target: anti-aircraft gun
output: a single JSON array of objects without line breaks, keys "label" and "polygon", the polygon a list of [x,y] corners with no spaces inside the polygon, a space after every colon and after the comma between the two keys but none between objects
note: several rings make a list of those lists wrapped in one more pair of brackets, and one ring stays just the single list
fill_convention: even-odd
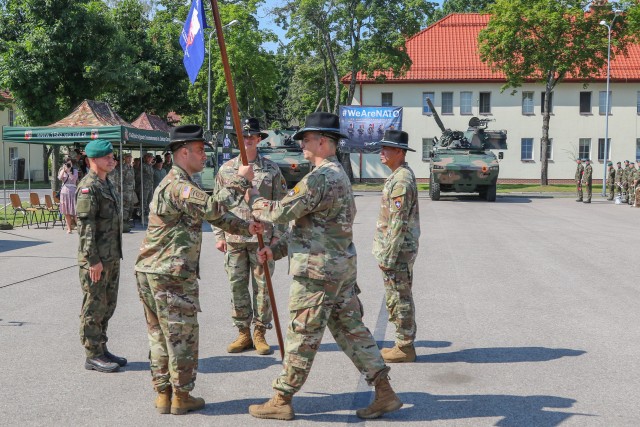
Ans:
[{"label": "anti-aircraft gun", "polygon": [[[480,197],[492,202],[496,200],[496,188],[499,169],[498,157],[490,150],[507,150],[507,130],[487,130],[487,125],[492,119],[481,119],[474,117],[470,118],[468,130],[464,132],[445,128],[430,99],[426,98],[435,120],[442,133],[441,138],[434,138],[434,143],[430,155],[430,198],[435,201],[440,199],[441,192],[473,193],[478,192]],[[503,152],[499,152],[500,160]]]}]

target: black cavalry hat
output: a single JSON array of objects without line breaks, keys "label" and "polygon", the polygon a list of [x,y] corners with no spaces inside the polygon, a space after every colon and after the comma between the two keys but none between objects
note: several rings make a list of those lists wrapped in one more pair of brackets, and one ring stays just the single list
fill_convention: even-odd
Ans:
[{"label": "black cavalry hat", "polygon": [[307,116],[304,127],[296,132],[291,138],[295,140],[300,140],[305,132],[312,131],[331,135],[339,139],[343,138],[348,139],[349,137],[341,133],[340,130],[339,118],[337,115],[325,112],[315,112]]},{"label": "black cavalry hat", "polygon": [[[244,121],[243,126],[243,130],[242,135],[245,136],[256,135],[260,135],[262,141],[269,136],[267,132],[262,132],[260,129],[259,120],[256,118],[249,118]],[[229,132],[233,135],[237,135],[236,132]]]},{"label": "black cavalry hat", "polygon": [[379,143],[380,146],[384,146],[398,148],[415,152],[414,149],[409,148],[408,143],[408,135],[406,132],[398,130],[386,130],[384,134],[383,138]]},{"label": "black cavalry hat", "polygon": [[170,136],[170,142],[167,148],[167,151],[175,152],[178,149],[190,142],[203,142],[212,148],[212,143],[206,141],[203,137],[203,127],[196,125],[185,125],[171,128],[169,132]]}]

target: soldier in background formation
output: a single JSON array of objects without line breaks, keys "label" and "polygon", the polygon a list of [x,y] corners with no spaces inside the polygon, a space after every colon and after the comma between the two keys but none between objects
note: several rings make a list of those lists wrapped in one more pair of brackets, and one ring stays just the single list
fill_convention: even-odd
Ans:
[{"label": "soldier in background formation", "polygon": [[[162,180],[151,204],[148,227],[135,267],[139,295],[144,308],[148,331],[150,365],[153,385],[157,394],[155,405],[159,413],[181,415],[204,407],[204,400],[190,395],[195,385],[198,362],[199,329],[197,314],[200,310],[198,281],[203,219],[230,232],[247,235],[263,231],[262,225],[243,220],[230,213],[221,213],[220,201],[232,206],[235,200],[242,200],[242,194],[234,195],[226,188],[217,188],[213,196],[209,196],[192,181],[191,175],[203,169],[206,158],[202,128],[194,124],[171,128],[169,150],[173,151],[174,165],[168,175]],[[251,167],[240,166],[233,188],[239,188],[244,193],[254,176]]]},{"label": "soldier in background formation", "polygon": [[416,151],[408,147],[408,135],[405,131],[387,130],[379,144],[382,148],[380,155],[381,162],[390,169],[392,173],[385,182],[382,194],[382,203],[376,226],[377,230],[374,238],[373,253],[382,272],[386,296],[386,304],[389,320],[396,328],[396,341],[394,347],[382,349],[381,353],[385,361],[390,363],[405,362],[414,362],[416,358],[414,343],[416,335],[415,308],[412,293],[413,265],[418,253],[420,230],[418,200],[418,194],[415,176],[405,159],[407,150]]},{"label": "soldier in background formation", "polygon": [[352,234],[356,208],[350,181],[336,156],[338,139],[348,137],[340,133],[338,115],[317,111],[306,118],[305,127],[294,134],[293,139],[300,140],[304,155],[315,167],[280,201],[271,201],[261,197],[257,189],[250,190],[246,197],[255,218],[261,221],[284,224],[294,221],[287,234],[270,249],[267,245],[259,253],[260,261],[288,256],[290,262],[289,271],[293,278],[289,299],[290,318],[286,336],[283,370],[273,383],[274,396],[264,404],[249,406],[249,414],[258,418],[289,420],[295,417],[291,399],[305,383],[321,342],[324,330],[328,327],[340,347],[364,376],[368,384],[375,386],[375,398],[369,407],[356,411],[357,416],[364,419],[375,418],[398,409],[403,405],[389,384],[388,368],[372,335],[362,320],[363,310],[358,295],[356,260],[357,256]]},{"label": "soldier in background formation", "polygon": [[621,162],[617,162],[616,165],[615,176],[614,180],[615,184],[615,192],[614,199],[617,197],[619,197],[621,201],[623,197],[622,178],[623,174],[623,170],[621,166]]},{"label": "soldier in background formation", "polygon": [[132,164],[132,157],[131,153],[125,153],[122,157],[123,162],[122,167],[123,174],[122,178],[123,198],[123,232],[128,232],[131,230],[132,226],[131,222],[133,214],[133,208],[136,203],[135,186],[135,175]]},{"label": "soldier in background formation", "polygon": [[582,186],[582,193],[584,194],[584,198],[583,203],[591,203],[592,193],[592,168],[591,164],[590,159],[582,159],[585,164],[581,182]]},{"label": "soldier in background formation", "polygon": [[[273,353],[265,338],[266,330],[271,328],[272,314],[263,265],[258,261],[257,252],[259,245],[256,235],[248,237],[227,232],[216,228],[214,231],[217,238],[216,248],[225,254],[225,266],[231,289],[232,321],[239,331],[238,337],[226,348],[229,353],[237,353],[255,347],[258,354],[267,355]],[[286,182],[277,164],[259,155],[257,146],[260,141],[268,137],[267,133],[261,131],[258,119],[250,118],[244,122],[243,133],[247,158],[254,172],[253,186],[266,200],[281,200],[287,192]],[[222,165],[216,177],[216,185],[220,188],[231,188],[237,179],[238,170],[241,165],[240,155]],[[272,225],[265,224],[264,240],[266,245],[273,246],[285,231],[285,224]],[[250,208],[242,198],[239,205],[230,211],[247,222],[252,219]],[[273,273],[275,263],[269,260],[269,272]],[[254,326],[253,341],[250,329],[252,322]],[[251,282],[252,293],[249,287]]]},{"label": "soldier in background formation", "polygon": [[635,203],[635,189],[637,182],[638,175],[638,171],[635,166],[635,162],[629,162],[629,168],[627,177],[628,195],[628,204],[634,207]]},{"label": "soldier in background formation", "polygon": [[609,197],[606,199],[610,201],[614,199],[615,191],[616,184],[615,183],[616,170],[614,169],[612,161],[608,161],[607,164],[608,169],[607,170],[607,188],[609,192]]},{"label": "soldier in background formation", "polygon": [[625,160],[624,163],[625,166],[622,172],[621,180],[622,190],[622,203],[628,203],[628,184],[629,166],[630,162],[627,160]]},{"label": "soldier in background formation", "polygon": [[584,167],[581,160],[577,158],[576,163],[577,161],[577,167],[575,175],[576,189],[577,197],[576,202],[582,202],[583,200],[582,180],[582,176],[584,171]]},{"label": "soldier in background formation", "polygon": [[122,255],[120,209],[120,202],[114,187],[107,176],[115,167],[112,144],[106,140],[98,139],[90,142],[85,149],[90,168],[88,174],[78,183],[75,197],[79,239],[78,257],[80,282],[83,294],[83,302],[80,317],[80,337],[86,353],[85,369],[103,372],[114,372],[127,364],[127,359],[111,354],[106,345],[108,323],[116,308],[119,284],[120,262]]},{"label": "soldier in background formation", "polygon": [[145,153],[143,157],[142,168],[142,178],[141,193],[142,195],[140,199],[141,201],[141,209],[142,215],[146,215],[149,211],[149,207],[153,194],[153,181],[154,173],[152,164],[153,160],[153,153]]}]

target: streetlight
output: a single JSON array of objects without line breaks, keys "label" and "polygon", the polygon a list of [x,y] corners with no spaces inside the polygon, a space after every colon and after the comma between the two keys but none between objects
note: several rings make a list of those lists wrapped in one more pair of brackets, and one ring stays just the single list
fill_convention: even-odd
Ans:
[{"label": "streetlight", "polygon": [[[208,41],[208,48],[209,52],[208,57],[208,84],[207,107],[207,131],[211,134],[211,45],[210,47],[211,40],[211,36],[215,33],[215,29],[209,32]],[[235,19],[230,22],[222,27],[223,30],[239,22],[239,21]]]},{"label": "streetlight", "polygon": [[602,186],[602,197],[606,197],[607,162],[608,158],[609,142],[608,131],[608,127],[610,108],[609,104],[610,100],[609,94],[610,92],[609,88],[610,84],[610,61],[611,39],[611,32],[614,21],[621,12],[621,11],[615,9],[613,18],[610,25],[604,20],[600,21],[600,25],[606,26],[608,30],[608,40],[607,63],[606,93],[605,112],[606,116],[605,121],[605,139],[603,160],[604,168]]}]

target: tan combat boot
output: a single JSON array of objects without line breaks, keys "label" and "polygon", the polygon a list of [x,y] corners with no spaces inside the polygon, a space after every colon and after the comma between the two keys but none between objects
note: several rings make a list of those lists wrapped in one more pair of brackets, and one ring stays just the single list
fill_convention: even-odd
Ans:
[{"label": "tan combat boot", "polygon": [[390,363],[396,363],[415,362],[416,356],[415,349],[413,345],[405,346],[401,347],[397,345],[387,351],[381,351],[381,354],[385,362]]},{"label": "tan combat boot", "polygon": [[355,411],[357,416],[362,419],[372,419],[377,418],[385,414],[396,410],[402,407],[402,403],[390,386],[389,379],[385,371],[384,375],[380,376],[375,385],[375,396],[374,401],[366,408]]},{"label": "tan combat boot", "polygon": [[253,344],[251,336],[250,328],[239,328],[239,334],[235,341],[230,344],[227,348],[227,353],[238,353],[244,351],[244,350],[253,348]]},{"label": "tan combat boot", "polygon": [[268,355],[272,353],[272,351],[265,338],[266,330],[265,326],[257,326],[254,328],[253,343],[257,353],[261,355]]},{"label": "tan combat boot", "polygon": [[189,392],[175,391],[171,403],[171,414],[176,415],[183,415],[190,411],[198,410],[204,408],[205,402],[203,398],[195,397],[191,396]]},{"label": "tan combat boot", "polygon": [[270,419],[285,420],[292,420],[295,416],[293,408],[291,404],[292,395],[282,395],[276,392],[273,398],[261,405],[250,405],[249,409],[249,413],[256,418]]},{"label": "tan combat boot", "polygon": [[159,391],[157,396],[155,400],[155,406],[160,414],[169,414],[171,410],[172,389],[169,385],[165,390]]}]

